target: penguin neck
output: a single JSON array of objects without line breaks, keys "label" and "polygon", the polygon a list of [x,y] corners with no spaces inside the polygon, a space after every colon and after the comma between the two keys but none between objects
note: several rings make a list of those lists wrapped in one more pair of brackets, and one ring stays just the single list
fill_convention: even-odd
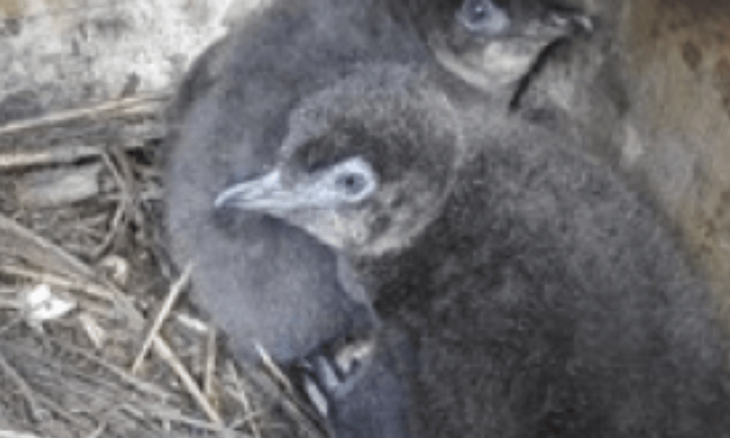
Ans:
[{"label": "penguin neck", "polygon": [[349,257],[348,261],[373,303],[375,309],[385,320],[391,314],[400,310],[418,308],[428,302],[430,297],[441,293],[441,289],[453,278],[478,268],[489,258],[485,256],[485,241],[496,242],[500,237],[490,235],[490,221],[484,217],[485,193],[479,191],[479,185],[457,182],[454,192],[446,201],[440,214],[416,237],[410,241],[408,245],[379,256]]}]

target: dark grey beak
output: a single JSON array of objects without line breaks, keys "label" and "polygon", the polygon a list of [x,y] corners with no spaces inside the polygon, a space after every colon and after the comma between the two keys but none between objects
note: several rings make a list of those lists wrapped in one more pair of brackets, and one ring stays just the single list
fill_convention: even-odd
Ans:
[{"label": "dark grey beak", "polygon": [[293,210],[304,205],[302,194],[296,188],[290,189],[282,185],[279,171],[275,170],[260,177],[234,185],[225,190],[217,196],[214,202],[214,208],[219,209],[229,207],[245,210],[264,212],[275,214]]}]

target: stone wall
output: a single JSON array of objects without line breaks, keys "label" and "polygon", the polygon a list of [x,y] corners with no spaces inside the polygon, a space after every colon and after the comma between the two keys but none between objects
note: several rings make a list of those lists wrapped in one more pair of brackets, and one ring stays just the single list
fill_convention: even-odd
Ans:
[{"label": "stone wall", "polygon": [[646,170],[654,192],[661,197],[669,212],[677,221],[696,258],[714,279],[726,310],[730,309],[730,2],[722,0],[643,0],[628,2],[621,27],[622,45],[626,54],[629,94],[631,105],[629,116],[640,143],[641,158],[636,162],[638,167]]},{"label": "stone wall", "polygon": [[89,103],[142,94],[168,91],[193,57],[211,41],[223,32],[222,20],[231,0],[0,0],[0,124],[11,120],[36,116],[43,113]]}]

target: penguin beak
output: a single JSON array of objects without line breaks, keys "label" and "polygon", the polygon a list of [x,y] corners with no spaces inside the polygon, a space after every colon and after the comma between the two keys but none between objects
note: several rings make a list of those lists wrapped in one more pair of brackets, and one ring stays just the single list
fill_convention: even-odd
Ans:
[{"label": "penguin beak", "polygon": [[580,34],[590,34],[594,29],[594,21],[588,16],[578,11],[566,10],[564,11],[551,11],[543,22],[543,28],[538,33],[544,32],[547,34],[551,34],[556,37]]},{"label": "penguin beak", "polygon": [[341,220],[334,208],[331,200],[326,194],[322,195],[322,186],[316,178],[290,185],[282,182],[281,173],[278,169],[256,178],[236,184],[226,189],[217,196],[214,202],[214,209],[232,208],[264,214],[281,219],[308,232],[324,243],[340,249],[348,239],[353,229],[348,222]]},{"label": "penguin beak", "polygon": [[259,177],[234,185],[225,190],[217,196],[214,202],[214,208],[219,209],[230,207],[243,210],[263,212],[278,215],[307,206],[307,196],[306,191],[296,187],[288,188],[282,184],[280,171],[276,170]]},{"label": "penguin beak", "polygon": [[562,37],[569,37],[574,35],[589,34],[594,30],[594,24],[592,19],[588,16],[578,11],[570,10],[551,10],[538,19],[531,20],[526,26],[518,31],[518,38],[532,37],[536,40],[549,42]]}]

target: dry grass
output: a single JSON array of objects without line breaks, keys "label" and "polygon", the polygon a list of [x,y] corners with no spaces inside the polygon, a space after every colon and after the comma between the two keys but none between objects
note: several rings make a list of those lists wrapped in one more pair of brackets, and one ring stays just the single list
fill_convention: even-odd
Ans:
[{"label": "dry grass", "polygon": [[167,256],[161,230],[161,201],[164,190],[156,163],[165,130],[160,115],[168,96],[153,96],[108,103],[99,106],[11,124],[0,128],[0,389],[0,438],[142,437],[187,436],[236,437],[325,436],[321,428],[274,371],[237,367],[222,345],[215,329],[204,322],[187,303],[189,267],[172,267]]}]

